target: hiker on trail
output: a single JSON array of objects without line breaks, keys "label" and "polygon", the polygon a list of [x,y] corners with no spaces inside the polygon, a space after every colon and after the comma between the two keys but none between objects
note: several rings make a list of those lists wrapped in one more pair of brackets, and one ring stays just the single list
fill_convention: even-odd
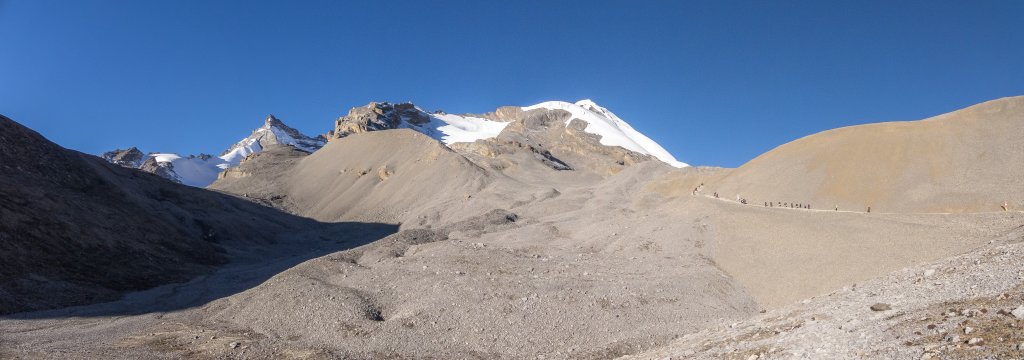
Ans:
[{"label": "hiker on trail", "polygon": [[1004,204],[1002,206],[1003,212],[1008,211],[1009,207],[1008,204],[1009,203],[1004,201]]},{"label": "hiker on trail", "polygon": [[867,213],[870,213],[871,211],[871,207],[869,207],[871,206],[867,207]]},{"label": "hiker on trail", "polygon": [[716,192],[714,192],[714,196],[717,200],[719,198],[719,194]]},{"label": "hiker on trail", "polygon": [[835,205],[835,211],[838,212],[839,211],[838,206],[839,205]]}]

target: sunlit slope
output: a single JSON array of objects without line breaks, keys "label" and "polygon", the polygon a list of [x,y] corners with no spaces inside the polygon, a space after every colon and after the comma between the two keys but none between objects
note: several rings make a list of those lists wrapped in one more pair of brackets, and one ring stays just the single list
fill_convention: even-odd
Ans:
[{"label": "sunlit slope", "polygon": [[1024,206],[1024,189],[1019,181],[1024,177],[1024,96],[994,100],[950,113],[919,121],[879,123],[834,129],[802,138],[780,146],[748,162],[720,181],[709,185],[707,193],[717,192],[723,197],[734,198],[738,195],[752,203],[777,202],[809,204],[814,208],[865,211],[868,207],[877,212],[975,212],[1000,211],[1004,201],[1013,209]]}]

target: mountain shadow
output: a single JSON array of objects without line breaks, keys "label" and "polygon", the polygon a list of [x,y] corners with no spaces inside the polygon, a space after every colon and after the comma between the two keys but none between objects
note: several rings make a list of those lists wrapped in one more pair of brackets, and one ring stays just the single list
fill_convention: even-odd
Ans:
[{"label": "mountain shadow", "polygon": [[[172,289],[235,271],[247,274],[232,282],[225,282],[191,298],[132,305],[127,298],[104,307],[94,315],[126,314],[182,308],[239,292],[307,259],[369,243],[397,231],[397,225],[374,223],[323,223],[290,214],[226,194],[177,184],[152,174],[110,164],[97,157],[62,148],[29,129],[0,114],[0,315],[106,302],[120,298],[125,293],[158,287]],[[62,316],[69,309],[16,316]]]}]

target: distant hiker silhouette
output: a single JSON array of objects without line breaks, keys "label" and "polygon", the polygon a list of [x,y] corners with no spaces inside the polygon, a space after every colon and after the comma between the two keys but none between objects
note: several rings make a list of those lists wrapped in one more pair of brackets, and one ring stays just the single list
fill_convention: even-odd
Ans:
[{"label": "distant hiker silhouette", "polygon": [[1004,212],[1009,210],[1008,202],[1003,202],[1005,203],[1001,206]]}]

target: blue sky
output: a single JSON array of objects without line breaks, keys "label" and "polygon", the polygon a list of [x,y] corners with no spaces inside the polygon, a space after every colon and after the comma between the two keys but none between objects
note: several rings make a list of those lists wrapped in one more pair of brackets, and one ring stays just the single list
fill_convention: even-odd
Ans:
[{"label": "blue sky", "polygon": [[1000,97],[1024,94],[1024,1],[272,1],[88,1],[0,0],[0,112],[34,129],[63,146],[90,153],[135,145],[146,151],[218,153],[259,126],[269,112],[309,135],[326,132],[347,109],[374,101],[413,101],[425,109],[480,113],[505,105],[527,105],[547,100],[591,99],[610,109],[688,164],[735,167],[780,144],[826,129],[861,123],[924,118]]}]

